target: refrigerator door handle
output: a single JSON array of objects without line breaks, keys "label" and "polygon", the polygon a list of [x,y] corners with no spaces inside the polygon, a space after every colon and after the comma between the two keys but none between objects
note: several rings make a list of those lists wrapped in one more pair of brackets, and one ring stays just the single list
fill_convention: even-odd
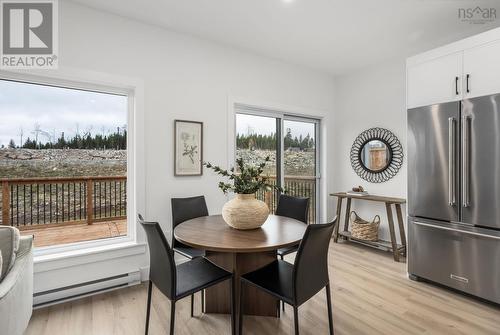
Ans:
[{"label": "refrigerator door handle", "polygon": [[449,134],[449,138],[448,149],[449,153],[448,162],[448,193],[449,205],[453,207],[456,203],[455,189],[456,171],[456,154],[455,141],[456,137],[455,132],[455,118],[451,117],[448,120]]},{"label": "refrigerator door handle", "polygon": [[470,124],[470,119],[468,115],[463,115],[462,118],[462,206],[465,208],[469,207],[470,203],[469,196],[469,166],[470,154],[469,150],[470,146],[469,140],[470,128],[469,130]]}]

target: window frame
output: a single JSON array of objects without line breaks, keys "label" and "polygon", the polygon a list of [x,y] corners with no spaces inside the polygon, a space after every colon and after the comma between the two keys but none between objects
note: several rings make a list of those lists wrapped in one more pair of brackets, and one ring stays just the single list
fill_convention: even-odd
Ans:
[{"label": "window frame", "polygon": [[128,247],[131,245],[144,243],[145,237],[137,232],[135,218],[140,209],[144,213],[145,205],[145,188],[137,185],[144,185],[144,173],[138,169],[139,158],[145,154],[138,149],[138,135],[142,130],[142,119],[138,120],[139,110],[142,106],[143,94],[143,83],[137,79],[75,69],[65,69],[57,72],[43,71],[39,74],[17,71],[0,71],[0,79],[25,83],[88,91],[100,93],[126,96],[128,101],[127,116],[127,236],[116,237],[34,248],[35,263],[40,260],[61,255],[68,255],[72,256],[93,253],[98,249],[114,248],[120,246]]},{"label": "window frame", "polygon": [[236,130],[236,122],[237,114],[251,115],[265,117],[274,118],[278,121],[280,126],[276,130],[276,136],[280,139],[276,149],[277,153],[276,158],[277,165],[279,164],[280,170],[277,169],[277,180],[279,180],[279,185],[284,185],[284,180],[285,176],[284,171],[284,138],[283,134],[284,130],[284,122],[289,121],[308,122],[314,124],[315,132],[315,146],[316,144],[315,161],[316,195],[316,223],[322,222],[323,218],[322,206],[323,202],[322,192],[321,163],[322,163],[321,156],[321,144],[322,140],[321,131],[321,123],[323,118],[309,115],[298,112],[287,111],[288,108],[264,107],[258,107],[255,105],[233,101],[230,108],[231,112],[230,116],[233,120],[232,132],[228,132],[229,136],[228,143],[232,143],[228,151],[228,155],[229,159],[228,166],[234,166],[236,158],[237,145],[236,140],[237,133]]}]

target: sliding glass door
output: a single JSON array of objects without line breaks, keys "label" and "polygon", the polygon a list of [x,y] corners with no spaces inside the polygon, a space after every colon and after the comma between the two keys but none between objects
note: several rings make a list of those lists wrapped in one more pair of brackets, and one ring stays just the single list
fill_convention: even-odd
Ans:
[{"label": "sliding glass door", "polygon": [[[283,187],[286,193],[293,196],[306,197],[310,198],[309,223],[317,223],[319,210],[319,185],[318,138],[319,120],[291,116],[270,111],[254,110],[247,108],[239,107],[236,114],[236,158],[243,158],[245,163],[256,164],[262,162],[268,155],[271,159],[263,173],[269,178],[270,183]],[[273,191],[268,192],[260,191],[256,196],[261,200],[265,201],[274,214],[277,205],[278,193]]]},{"label": "sliding glass door", "polygon": [[319,179],[319,168],[317,150],[317,129],[318,121],[314,120],[301,119],[295,117],[290,119],[285,116],[283,123],[284,132],[283,133],[283,149],[284,187],[289,195],[301,197],[306,197],[310,199],[309,218],[310,223],[317,223],[318,190],[317,183]]},{"label": "sliding glass door", "polygon": [[[270,160],[267,164],[263,174],[269,178],[269,183],[275,185],[281,185],[279,176],[281,176],[279,147],[281,143],[279,133],[281,119],[276,117],[238,113],[236,116],[236,159],[241,158],[248,164],[256,165],[262,163],[269,156]],[[277,205],[275,192],[271,192],[259,191],[257,197],[261,200],[267,203],[273,213]]]}]

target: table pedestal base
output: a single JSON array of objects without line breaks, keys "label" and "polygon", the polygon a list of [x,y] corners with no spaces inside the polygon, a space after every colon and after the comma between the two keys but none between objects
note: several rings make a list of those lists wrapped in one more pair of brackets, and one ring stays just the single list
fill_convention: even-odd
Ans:
[{"label": "table pedestal base", "polygon": [[[252,253],[231,253],[206,251],[206,257],[214,263],[228,271],[233,272],[235,276],[236,321],[238,321],[239,309],[240,275],[250,272],[268,264],[276,260],[277,255],[275,251]],[[278,300],[261,290],[244,285],[244,302],[245,300],[244,311],[245,315],[270,316],[277,317]],[[205,290],[205,311],[208,313],[219,313],[230,314],[230,282],[226,281]]]}]

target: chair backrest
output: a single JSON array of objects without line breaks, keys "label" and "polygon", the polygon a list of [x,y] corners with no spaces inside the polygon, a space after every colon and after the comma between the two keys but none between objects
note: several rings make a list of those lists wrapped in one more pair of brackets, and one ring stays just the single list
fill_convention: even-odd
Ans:
[{"label": "chair backrest", "polygon": [[185,221],[195,218],[209,215],[206,203],[204,196],[194,196],[196,197],[180,198],[171,198],[172,214],[172,243],[173,247],[179,246],[184,245],[174,239],[173,232],[174,228],[179,224]]},{"label": "chair backrest", "polygon": [[277,207],[275,213],[276,215],[285,216],[291,218],[296,219],[303,222],[307,224],[308,222],[309,202],[309,198],[295,197],[287,195],[280,194]]},{"label": "chair backrest", "polygon": [[160,226],[157,222],[146,222],[140,214],[138,216],[138,221],[145,230],[149,246],[150,264],[149,278],[162,293],[170,299],[175,298],[176,286],[176,270],[173,253],[166,239]]},{"label": "chair backrest", "polygon": [[335,224],[337,224],[337,218],[334,218],[332,222],[325,224],[312,224],[308,226],[299,247],[294,264],[293,280],[294,296],[296,303],[300,305],[309,299],[327,285],[329,281],[328,268],[328,253],[329,245],[333,232]]}]

